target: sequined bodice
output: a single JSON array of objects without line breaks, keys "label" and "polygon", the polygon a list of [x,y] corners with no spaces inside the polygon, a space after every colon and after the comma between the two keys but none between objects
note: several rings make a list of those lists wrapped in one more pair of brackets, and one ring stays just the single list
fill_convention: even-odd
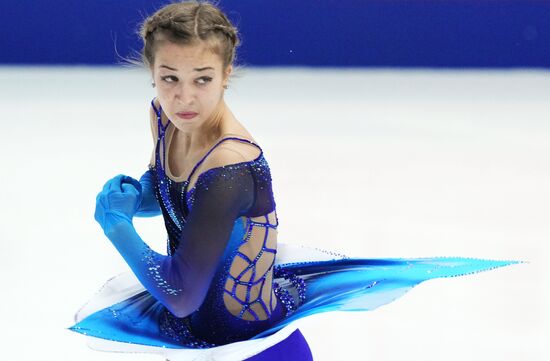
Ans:
[{"label": "sequined bodice", "polygon": [[[168,235],[167,246],[167,253],[173,256],[182,241],[182,234],[193,211],[197,188],[208,182],[211,176],[223,171],[227,177],[252,176],[255,184],[248,188],[254,189],[254,201],[247,213],[235,219],[232,231],[204,302],[196,312],[187,318],[195,333],[210,341],[218,342],[222,339],[247,337],[258,332],[284,317],[294,306],[295,302],[291,295],[273,282],[276,251],[276,232],[278,224],[271,186],[270,170],[261,148],[249,140],[237,137],[226,137],[217,142],[193,169],[187,180],[179,182],[168,177],[163,166],[167,161],[164,156],[166,127],[160,120],[160,113],[157,109],[159,135],[155,150],[155,165],[149,167],[153,174],[155,193],[163,215]],[[200,174],[192,189],[187,189],[191,177],[200,164],[217,145],[226,140],[234,140],[251,143],[260,149],[260,155],[254,159],[208,170]],[[207,328],[213,324],[231,331],[232,335],[227,334],[211,335],[215,331]],[[170,315],[166,317],[168,323],[174,323]],[[300,286],[286,275],[280,275]]]},{"label": "sequined bodice", "polygon": [[[155,150],[155,166],[149,165],[149,169],[153,172],[155,181],[155,193],[164,216],[166,228],[168,233],[167,252],[170,256],[177,247],[182,229],[194,203],[195,190],[198,182],[190,189],[188,188],[191,177],[201,162],[197,163],[193,169],[187,180],[180,181],[176,181],[167,176],[166,171],[161,160],[160,144],[164,141],[164,137],[166,133],[165,128],[158,134],[160,135]],[[224,168],[233,169],[253,167],[264,172],[269,173],[269,167],[262,151],[257,158],[251,161],[228,165]],[[230,139],[251,142],[245,139],[234,137],[227,137],[220,140],[210,151],[224,140]],[[201,174],[199,177],[207,176],[207,174]],[[206,154],[202,159],[206,158]]]}]

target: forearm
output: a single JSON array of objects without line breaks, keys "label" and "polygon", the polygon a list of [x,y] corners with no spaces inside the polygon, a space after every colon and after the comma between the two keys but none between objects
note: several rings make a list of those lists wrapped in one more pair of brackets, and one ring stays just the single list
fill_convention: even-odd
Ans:
[{"label": "forearm", "polygon": [[121,220],[111,226],[105,233],[118,251],[125,260],[133,272],[144,287],[173,314],[178,315],[191,313],[185,307],[185,298],[183,295],[182,279],[178,271],[178,266],[171,257],[160,254],[152,250],[140,237],[132,224],[125,220]]},{"label": "forearm", "polygon": [[139,181],[142,187],[142,197],[140,205],[135,215],[135,216],[140,217],[150,217],[157,216],[161,214],[161,210],[158,201],[155,196],[154,189],[154,184],[152,172],[151,170],[147,170],[142,176]]}]

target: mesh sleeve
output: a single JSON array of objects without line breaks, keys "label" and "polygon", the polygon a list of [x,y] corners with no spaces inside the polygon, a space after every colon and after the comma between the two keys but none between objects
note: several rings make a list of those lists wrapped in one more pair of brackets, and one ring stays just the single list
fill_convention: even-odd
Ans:
[{"label": "mesh sleeve", "polygon": [[172,256],[162,255],[152,250],[143,242],[130,222],[121,222],[108,236],[124,258],[145,288],[177,317],[185,317],[197,309],[202,304],[226,246],[236,220],[250,209],[254,201],[254,178],[249,167],[229,166],[213,168],[200,175],[197,181],[193,206],[183,230],[178,247]]}]

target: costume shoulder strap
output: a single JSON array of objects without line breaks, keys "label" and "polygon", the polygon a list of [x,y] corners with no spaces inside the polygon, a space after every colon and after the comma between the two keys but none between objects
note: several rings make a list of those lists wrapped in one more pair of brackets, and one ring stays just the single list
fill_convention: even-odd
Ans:
[{"label": "costume shoulder strap", "polygon": [[155,102],[156,98],[151,99],[151,105],[157,117],[157,118],[158,140],[163,139],[167,128],[169,123],[168,121],[166,125],[167,126],[163,126],[162,121],[162,108],[159,102],[159,108],[156,107]]},{"label": "costume shoulder strap", "polygon": [[255,146],[260,150],[260,154],[263,154],[263,151],[259,145],[258,145],[254,142],[248,139],[243,138],[239,137],[231,136],[229,137],[225,137],[221,139],[212,147],[210,149],[194,167],[191,172],[187,180],[189,183],[189,181],[195,172],[197,168],[201,165],[211,152],[219,145],[223,142],[227,140],[237,140],[243,142],[249,143]]}]

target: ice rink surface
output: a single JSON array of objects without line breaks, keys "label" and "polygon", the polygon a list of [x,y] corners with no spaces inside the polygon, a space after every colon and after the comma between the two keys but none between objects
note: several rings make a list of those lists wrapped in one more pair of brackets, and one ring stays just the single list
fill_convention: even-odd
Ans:
[{"label": "ice rink surface", "polygon": [[[317,315],[303,321],[300,328],[310,344],[316,361],[341,360],[421,361],[462,360],[549,360],[550,310],[550,71],[471,71],[371,69],[367,70],[244,68],[226,93],[226,102],[259,143],[271,168],[279,221],[279,241],[316,247],[365,258],[451,256],[522,260],[528,262],[475,275],[424,282],[396,301],[373,311]],[[106,353],[88,350],[84,337],[65,329],[73,324],[73,315],[108,278],[128,268],[93,218],[95,198],[106,180],[120,173],[138,178],[147,168],[153,145],[147,111],[155,90],[149,86],[150,78],[144,71],[119,68],[40,68],[0,67],[0,103],[2,111],[0,249],[2,360],[161,360],[159,356]],[[165,230],[161,218],[134,220],[142,238],[158,251],[164,250]]]}]

